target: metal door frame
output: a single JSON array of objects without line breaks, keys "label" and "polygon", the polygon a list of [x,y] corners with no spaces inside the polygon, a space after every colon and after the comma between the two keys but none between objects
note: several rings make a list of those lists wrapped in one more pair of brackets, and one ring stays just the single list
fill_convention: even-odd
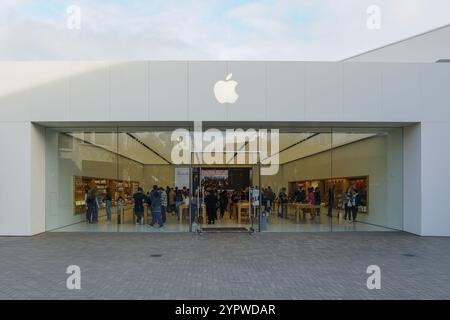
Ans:
[{"label": "metal door frame", "polygon": [[[257,169],[258,179],[259,200],[257,206],[252,206],[249,198],[249,213],[251,220],[250,232],[255,232],[254,225],[256,219],[258,223],[258,232],[261,232],[261,220],[260,220],[262,196],[261,181],[261,162],[260,151],[222,151],[222,153],[234,153],[235,155],[239,153],[250,154],[256,154],[256,164],[250,164],[246,166],[251,166],[252,171],[251,182],[254,186],[253,176],[253,172],[255,165]],[[189,188],[190,192],[189,199],[191,200],[195,193],[193,182],[193,169],[198,167],[199,183],[199,191],[197,195],[197,213],[192,213],[191,206],[189,203],[188,213],[189,221],[189,232],[192,232],[192,214],[197,214],[197,220],[200,216],[200,212],[203,203],[201,174],[203,163],[194,163],[194,155],[199,154],[208,153],[203,151],[194,151],[190,150],[189,177]],[[201,224],[197,222],[198,226],[197,232],[201,232],[204,221]],[[225,167],[230,164],[205,164],[208,165],[221,166]],[[252,215],[253,209],[254,209],[255,213]],[[201,160],[203,160],[202,156]]]}]

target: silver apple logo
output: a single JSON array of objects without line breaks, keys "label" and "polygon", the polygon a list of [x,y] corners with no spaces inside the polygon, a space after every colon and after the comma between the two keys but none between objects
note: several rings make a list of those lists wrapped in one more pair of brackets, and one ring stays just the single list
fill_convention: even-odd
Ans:
[{"label": "silver apple logo", "polygon": [[232,77],[232,73],[229,73],[226,78],[225,81],[221,80],[215,83],[214,88],[214,94],[218,102],[222,104],[227,103],[228,103],[232,104],[236,102],[239,96],[236,92],[236,87],[239,83],[231,79]]}]

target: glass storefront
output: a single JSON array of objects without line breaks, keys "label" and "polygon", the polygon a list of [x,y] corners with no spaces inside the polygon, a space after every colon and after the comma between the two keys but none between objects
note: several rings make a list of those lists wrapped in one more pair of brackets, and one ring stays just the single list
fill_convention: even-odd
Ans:
[{"label": "glass storefront", "polygon": [[211,126],[198,129],[194,123],[189,126],[70,128],[46,128],[46,230],[52,231],[123,232],[154,232],[239,231],[286,232],[374,231],[403,230],[403,134],[401,128],[341,128],[259,127],[238,129],[231,126],[215,128]]}]

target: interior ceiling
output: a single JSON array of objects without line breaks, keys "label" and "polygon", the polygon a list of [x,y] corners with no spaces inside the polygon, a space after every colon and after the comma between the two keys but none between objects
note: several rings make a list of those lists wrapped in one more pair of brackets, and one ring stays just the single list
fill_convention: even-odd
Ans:
[{"label": "interior ceiling", "polygon": [[[67,134],[84,142],[102,148],[146,165],[157,164],[171,164],[171,154],[173,147],[179,142],[171,140],[172,131],[135,132],[129,131],[116,133],[106,132],[69,132]],[[295,133],[290,132],[279,134],[279,163],[282,164],[306,157],[337,147],[351,143],[377,135],[376,133],[359,133],[333,132],[333,134],[327,133],[303,132]],[[235,145],[231,150],[236,150]],[[267,159],[273,158],[273,155]]]}]

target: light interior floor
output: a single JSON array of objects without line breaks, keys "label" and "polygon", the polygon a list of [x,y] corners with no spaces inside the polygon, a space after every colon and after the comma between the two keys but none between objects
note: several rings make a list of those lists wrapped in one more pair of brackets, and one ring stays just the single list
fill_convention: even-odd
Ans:
[{"label": "light interior floor", "polygon": [[[323,211],[316,219],[311,219],[309,213],[302,217],[298,223],[292,218],[284,218],[278,217],[276,213],[272,212],[268,217],[266,230],[260,230],[266,232],[344,232],[355,231],[359,232],[374,231],[398,231],[391,229],[359,221],[353,223],[349,223],[343,219],[342,213],[337,218],[337,211],[335,211],[332,218],[328,217]],[[186,216],[181,223],[173,213],[168,213],[166,222],[163,228],[155,227],[149,227],[148,224],[151,220],[151,214],[149,213],[144,216],[144,221],[142,225],[136,224],[134,218],[132,209],[127,211],[121,224],[117,224],[117,216],[113,215],[112,221],[106,221],[106,216],[103,209],[101,210],[98,223],[92,224],[83,221],[58,229],[52,230],[52,232],[189,232],[189,225]],[[217,218],[215,225],[202,224],[200,227],[212,227],[216,228],[227,227],[240,227],[249,228],[253,225],[247,220],[238,224],[234,216],[230,219],[229,214],[226,212],[223,219]],[[200,226],[195,222],[192,227],[194,231]],[[258,226],[255,222],[254,229],[258,231]]]}]

